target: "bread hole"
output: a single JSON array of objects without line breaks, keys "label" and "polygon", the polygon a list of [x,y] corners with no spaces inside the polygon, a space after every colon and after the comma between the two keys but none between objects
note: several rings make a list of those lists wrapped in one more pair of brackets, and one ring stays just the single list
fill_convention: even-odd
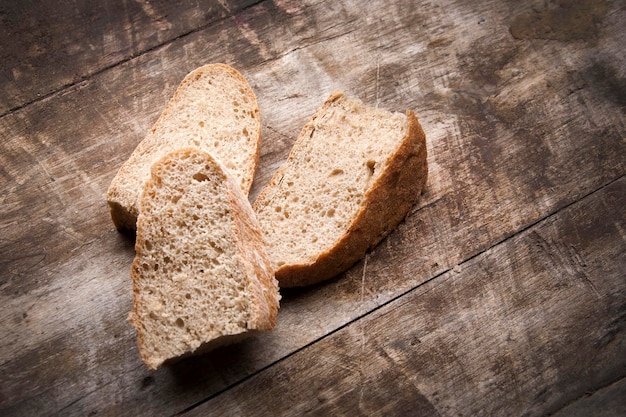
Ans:
[{"label": "bread hole", "polygon": [[182,228],[187,228],[187,225],[185,221],[181,220],[178,220],[176,221],[177,227]]},{"label": "bread hole", "polygon": [[333,208],[331,208],[326,211],[326,216],[329,217],[333,217],[335,213],[335,209]]},{"label": "bread hole", "polygon": [[189,300],[190,298],[191,300],[191,295],[190,293],[186,293],[185,296],[185,298]]},{"label": "bread hole", "polygon": [[275,212],[280,213],[282,209],[282,207],[278,206],[275,207]]},{"label": "bread hole", "polygon": [[200,182],[209,180],[209,178],[206,174],[199,172],[193,175],[193,179]]},{"label": "bread hole", "polygon": [[159,267],[159,264],[157,263],[155,263],[153,267],[154,271],[158,271]]},{"label": "bread hole", "polygon": [[286,210],[283,214],[284,218],[288,218],[287,219],[289,218],[289,214]]},{"label": "bread hole", "polygon": [[194,215],[193,213],[192,218],[194,221],[198,221],[199,220],[199,216],[195,214]]},{"label": "bread hole", "polygon": [[146,271],[150,269],[150,268],[149,264],[145,263],[143,263],[142,266],[143,269],[146,270]]},{"label": "bread hole", "polygon": [[176,204],[180,199],[181,197],[181,195],[173,195],[171,198],[172,203]]},{"label": "bread hole", "polygon": [[244,127],[242,131],[242,132],[245,136],[249,136],[249,133],[246,127]]},{"label": "bread hole", "polygon": [[237,106],[236,107],[240,106],[240,103],[237,101],[235,100],[232,102],[233,106]]},{"label": "bread hole", "polygon": [[165,256],[163,260],[164,262],[164,263],[168,264],[171,263],[171,258],[169,256]]},{"label": "bread hole", "polygon": [[334,176],[339,175],[344,173],[345,172],[341,169],[333,169],[330,174],[330,176]]},{"label": "bread hole", "polygon": [[176,326],[180,328],[183,328],[185,324],[183,319],[181,318],[177,318],[175,322]]},{"label": "bread hole", "polygon": [[366,165],[369,171],[369,175],[371,176],[374,174],[375,170],[376,161],[372,160],[368,160],[366,163]]},{"label": "bread hole", "polygon": [[204,127],[205,125],[204,121],[199,121],[198,124],[200,127]]},{"label": "bread hole", "polygon": [[213,241],[209,241],[209,245],[216,251],[218,255],[220,255],[224,253],[224,250],[220,247],[214,242]]},{"label": "bread hole", "polygon": [[144,243],[144,247],[148,250],[152,250],[152,245],[150,241],[148,240],[147,239]]}]

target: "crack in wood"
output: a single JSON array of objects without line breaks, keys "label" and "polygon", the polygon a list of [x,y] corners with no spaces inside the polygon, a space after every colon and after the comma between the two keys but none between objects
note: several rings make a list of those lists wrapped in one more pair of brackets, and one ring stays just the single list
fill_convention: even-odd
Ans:
[{"label": "crack in wood", "polygon": [[[88,71],[82,74],[74,81],[63,83],[46,93],[38,93],[35,98],[26,101],[16,106],[11,107],[4,111],[0,112],[0,118],[12,114],[39,102],[58,96],[71,89],[88,81],[89,79],[132,61],[144,55],[154,51],[160,50],[177,41],[198,32],[205,30],[213,25],[226,20],[232,17],[230,7],[225,7],[229,15],[204,22],[204,24],[159,43],[153,45],[140,51],[132,51],[124,58],[90,72]],[[269,0],[259,0],[240,9],[235,13],[241,13]],[[226,0],[218,0],[221,3]]]},{"label": "crack in wood", "polygon": [[[313,46],[327,42],[353,33],[356,29],[351,29],[344,32],[324,38],[315,40],[315,41],[293,48],[283,53],[269,59],[263,61],[259,64],[267,64],[267,63],[280,60],[298,51],[307,49]],[[353,23],[354,20],[346,22],[349,23]]]}]

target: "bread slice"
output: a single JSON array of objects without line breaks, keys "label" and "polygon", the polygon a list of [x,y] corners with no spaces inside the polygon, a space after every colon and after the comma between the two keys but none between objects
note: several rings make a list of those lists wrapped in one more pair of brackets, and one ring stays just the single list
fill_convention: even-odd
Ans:
[{"label": "bread slice", "polygon": [[122,166],[110,185],[107,194],[107,198],[113,222],[117,229],[134,230],[141,192],[145,183],[149,178],[151,165],[170,151],[191,146],[212,153],[229,169],[246,195],[250,190],[260,151],[261,133],[260,117],[255,95],[242,75],[234,69],[224,64],[212,64],[198,68],[186,76],[159,118],[147,135]]},{"label": "bread slice", "polygon": [[140,356],[149,368],[155,369],[169,359],[194,352],[201,348],[205,350],[248,335],[255,331],[271,330],[275,325],[279,298],[278,288],[257,221],[247,198],[225,169],[209,154],[193,148],[187,148],[169,153],[152,166],[152,177],[145,185],[137,225],[136,254],[131,271],[134,294],[134,308],[128,319],[136,329]]},{"label": "bread slice", "polygon": [[397,226],[406,215],[423,188],[427,178],[426,144],[424,132],[413,112],[393,113],[365,106],[361,101],[347,98],[340,91],[331,95],[303,128],[287,160],[277,171],[253,205],[267,242],[269,252],[280,287],[302,286],[315,283],[337,275],[350,267]]}]

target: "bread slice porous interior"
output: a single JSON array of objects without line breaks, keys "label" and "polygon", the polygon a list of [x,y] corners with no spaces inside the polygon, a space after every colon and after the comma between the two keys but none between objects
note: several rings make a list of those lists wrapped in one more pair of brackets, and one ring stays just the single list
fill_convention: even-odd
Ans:
[{"label": "bread slice porous interior", "polygon": [[274,327],[278,303],[278,289],[261,237],[256,220],[247,199],[222,167],[206,153],[193,149],[184,149],[167,155],[153,166],[151,180],[146,184],[137,226],[136,256],[132,268],[134,292],[134,310],[128,317],[137,330],[139,350],[143,360],[150,368],[156,368],[168,359],[192,352],[206,344],[218,345],[229,337],[244,334],[252,330],[268,330]]},{"label": "bread slice porous interior", "polygon": [[171,151],[187,147],[194,147],[214,154],[231,173],[245,194],[249,192],[258,160],[261,136],[260,117],[255,95],[242,75],[231,67],[221,64],[211,64],[199,68],[187,75],[155,124],[120,169],[110,186],[107,195],[113,221],[118,229],[134,229],[143,185],[150,177],[150,168],[152,164]]},{"label": "bread slice porous interior", "polygon": [[[416,159],[425,167],[425,150],[421,128],[412,130],[409,138],[409,119],[406,115],[366,106],[359,100],[346,98],[342,93],[336,93],[329,98],[303,129],[286,162],[279,169],[253,205],[269,246],[269,252],[281,286],[308,284],[339,272],[364,255],[367,248],[376,243],[397,224],[417,197],[425,179],[425,172],[421,172],[422,178],[407,178],[414,173],[401,174],[403,169],[413,170],[417,176]],[[327,261],[326,266],[334,262],[340,266],[316,270],[316,266],[323,257],[343,258]],[[360,236],[355,237],[351,243],[345,236],[362,232]],[[353,248],[340,248],[344,241]],[[364,224],[359,223],[359,218],[369,218]],[[411,112],[415,126],[419,125]]]}]

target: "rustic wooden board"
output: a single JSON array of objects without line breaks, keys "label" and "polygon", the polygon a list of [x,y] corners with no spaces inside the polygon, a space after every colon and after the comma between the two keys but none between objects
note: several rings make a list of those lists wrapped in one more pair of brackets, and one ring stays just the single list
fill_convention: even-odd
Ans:
[{"label": "rustic wooden board", "polygon": [[20,1],[0,3],[0,56],[3,62],[0,68],[0,90],[4,92],[0,99],[0,115],[32,102],[108,68],[207,26],[219,19],[223,19],[252,4],[252,0],[188,0],[173,2],[160,0],[144,1],[98,1],[79,0],[70,2]]},{"label": "rustic wooden board", "polygon": [[623,399],[626,398],[626,379],[623,378],[618,381],[598,390],[592,393],[586,393],[578,399],[560,410],[553,415],[556,417],[586,417],[590,416],[601,417],[620,417],[626,415],[626,401]]},{"label": "rustic wooden board", "polygon": [[[626,372],[626,249],[626,220],[622,211],[626,204],[626,176],[523,232],[469,260],[393,302],[195,408],[188,416],[216,415],[414,415],[443,416],[548,415],[589,392],[623,379]],[[626,398],[611,400],[623,410]],[[272,398],[271,402],[262,402],[258,398]]]},{"label": "rustic wooden board", "polygon": [[[619,53],[626,39],[622,2],[582,1],[592,21],[583,32],[571,30],[581,18],[576,12],[550,22],[556,5],[458,1],[438,3],[340,2],[262,2],[192,33],[99,72],[74,85],[0,117],[0,204],[0,409],[5,414],[55,414],[165,415],[187,409],[342,327],[428,281],[439,282],[445,272],[483,252],[624,175],[626,150],[624,118],[626,57]],[[113,231],[103,197],[112,176],[156,118],[185,73],[201,64],[218,61],[233,64],[246,75],[258,96],[264,124],[262,157],[251,197],[255,196],[286,156],[301,126],[331,91],[339,87],[371,104],[396,110],[411,108],[419,113],[429,140],[430,180],[426,191],[404,223],[362,262],[337,279],[309,289],[285,292],[276,332],[151,373],[139,362],[131,329],[124,319],[131,306],[129,266],[133,256],[132,241]],[[574,11],[570,2],[560,2],[563,11]],[[544,274],[556,268],[546,263]]]}]

